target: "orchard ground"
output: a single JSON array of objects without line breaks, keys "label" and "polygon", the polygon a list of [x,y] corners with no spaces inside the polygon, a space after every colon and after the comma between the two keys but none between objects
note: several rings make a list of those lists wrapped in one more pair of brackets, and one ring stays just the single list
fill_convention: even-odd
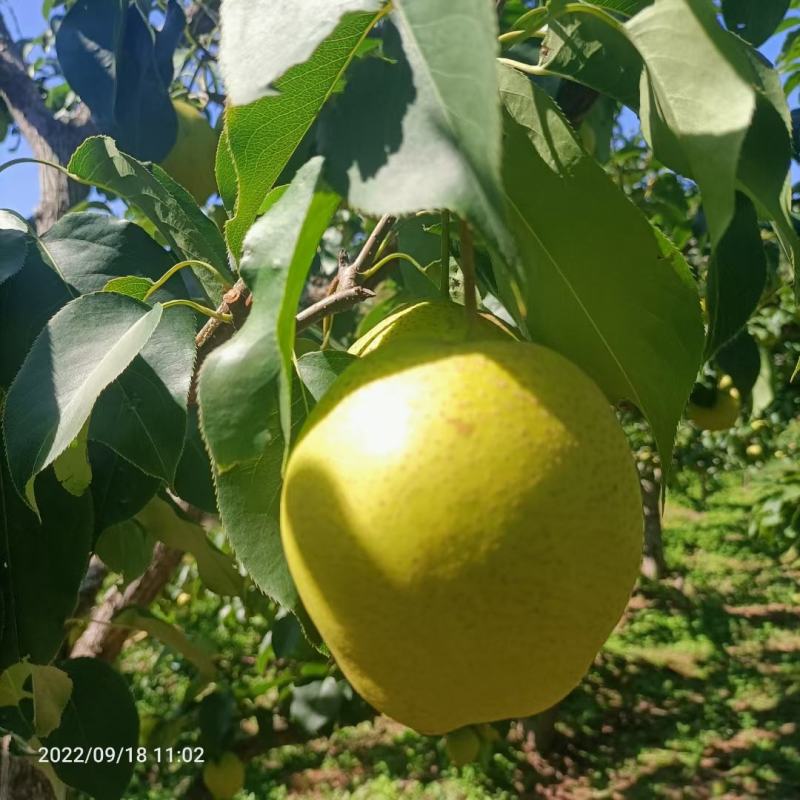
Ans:
[{"label": "orchard ground", "polygon": [[[759,468],[753,467],[726,475],[720,487],[702,503],[697,502],[699,486],[690,482],[685,493],[670,495],[665,521],[665,546],[670,575],[660,583],[641,581],[622,620],[585,680],[560,706],[552,729],[545,720],[511,726],[487,763],[456,769],[449,764],[442,740],[420,736],[384,718],[328,730],[294,744],[295,726],[278,721],[264,750],[247,764],[247,790],[236,797],[275,800],[290,798],[477,800],[484,798],[709,798],[766,798],[784,800],[800,797],[800,548],[748,535],[749,511],[762,488]],[[238,705],[257,716],[280,706],[283,676],[292,668],[291,659],[277,659],[266,635],[269,622],[237,600],[233,605],[205,592],[187,565],[171,588],[157,612],[181,625],[194,638],[207,641],[220,654]],[[125,651],[121,667],[131,683],[152,741],[176,746],[196,743],[197,727],[181,722],[195,705],[191,668],[178,656],[148,638],[138,638]],[[133,800],[165,800],[183,796],[197,776],[197,768],[175,765],[170,769],[140,768],[127,796]],[[295,665],[310,681],[333,672],[322,659]],[[533,745],[536,726],[548,753],[541,755]],[[237,735],[244,742],[256,730],[245,722]],[[197,599],[181,604],[187,594]]]}]

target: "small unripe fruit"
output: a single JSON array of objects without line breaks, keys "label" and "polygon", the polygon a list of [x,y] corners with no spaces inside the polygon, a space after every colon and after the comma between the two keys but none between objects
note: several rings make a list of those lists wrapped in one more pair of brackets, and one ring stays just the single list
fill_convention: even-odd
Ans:
[{"label": "small unripe fruit", "polygon": [[240,759],[233,752],[226,752],[218,760],[207,762],[203,770],[203,782],[215,800],[231,800],[244,788],[245,774],[245,768]]},{"label": "small unripe fruit", "polygon": [[734,426],[739,416],[741,408],[739,391],[723,378],[720,382],[713,404],[709,407],[690,402],[687,407],[687,416],[700,430],[715,431],[727,430]]},{"label": "small unripe fruit", "polygon": [[445,738],[445,749],[453,765],[460,767],[478,760],[481,748],[481,740],[473,727],[469,726],[448,733]]},{"label": "small unripe fruit", "polygon": [[763,447],[759,444],[750,444],[746,449],[746,454],[749,458],[753,459],[757,459],[763,455]]}]

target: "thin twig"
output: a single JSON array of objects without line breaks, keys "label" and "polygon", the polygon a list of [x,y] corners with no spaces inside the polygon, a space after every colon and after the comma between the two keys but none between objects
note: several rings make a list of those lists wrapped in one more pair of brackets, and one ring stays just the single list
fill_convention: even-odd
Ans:
[{"label": "thin twig", "polygon": [[[350,309],[362,302],[375,296],[374,292],[360,283],[366,276],[375,277],[370,271],[370,267],[390,233],[397,219],[390,215],[384,215],[378,222],[363,246],[357,258],[351,263],[346,250],[339,253],[339,266],[337,274],[331,283],[326,297],[300,312],[296,319],[296,331],[299,333],[326,318]],[[395,259],[389,258],[385,260],[387,264]]]},{"label": "thin twig", "polygon": [[362,286],[355,286],[346,290],[340,290],[301,312],[297,317],[296,329],[298,334],[329,316],[340,313],[354,307],[365,300],[375,297],[375,292]]},{"label": "thin twig", "polygon": [[[378,222],[362,248],[358,256],[352,263],[347,272],[347,277],[355,281],[355,276],[365,271],[374,260],[381,245],[396,222],[396,217],[389,215],[384,215]],[[347,289],[351,286],[340,282],[340,289]]]}]

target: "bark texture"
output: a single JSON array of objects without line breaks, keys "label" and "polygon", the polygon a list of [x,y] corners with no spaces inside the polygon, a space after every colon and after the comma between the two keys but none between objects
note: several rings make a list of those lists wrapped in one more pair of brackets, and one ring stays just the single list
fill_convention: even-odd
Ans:
[{"label": "bark texture", "polygon": [[[87,107],[81,105],[73,116],[66,120],[56,119],[46,105],[38,85],[30,76],[16,44],[12,38],[1,14],[0,16],[0,95],[5,101],[16,125],[37,159],[65,164],[78,145],[87,137],[96,132]],[[47,230],[75,203],[87,195],[89,189],[68,180],[60,171],[47,167],[40,167],[40,203],[35,213],[36,228],[40,233]]]},{"label": "bark texture", "polygon": [[651,461],[644,462],[640,461],[637,463],[642,491],[644,518],[644,549],[641,573],[646,577],[656,581],[666,574],[666,567],[663,551],[661,513],[661,494],[662,472],[660,467]]},{"label": "bark texture", "polygon": [[161,592],[182,559],[183,553],[168,547],[161,542],[156,545],[153,559],[144,574],[122,591],[114,587],[109,590],[101,603],[92,612],[89,624],[72,648],[71,658],[87,657],[98,658],[111,662],[116,659],[131,631],[126,628],[113,626],[113,617],[127,606],[149,606]]}]

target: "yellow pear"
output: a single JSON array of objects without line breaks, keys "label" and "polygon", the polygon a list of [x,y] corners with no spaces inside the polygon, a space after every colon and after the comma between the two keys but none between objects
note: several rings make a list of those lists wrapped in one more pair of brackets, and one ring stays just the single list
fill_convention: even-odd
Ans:
[{"label": "yellow pear", "polygon": [[198,204],[202,204],[217,191],[215,172],[215,165],[218,136],[204,115],[194,106],[186,100],[178,99],[173,101],[178,121],[178,130],[177,139],[171,151],[161,163],[161,167],[177,182],[190,192]]},{"label": "yellow pear", "polygon": [[244,788],[245,776],[245,768],[240,759],[233,752],[226,752],[217,761],[208,761],[205,765],[203,771],[203,781],[215,800],[231,800]]},{"label": "yellow pear", "polygon": [[479,314],[470,318],[464,307],[451,302],[441,301],[421,301],[402,308],[380,322],[361,337],[351,346],[349,352],[355,355],[364,356],[386,346],[413,341],[437,341],[451,343],[479,340],[506,340],[513,336],[499,319],[487,314]]},{"label": "yellow pear", "polygon": [[738,391],[734,386],[723,379],[718,387],[713,404],[709,407],[690,402],[687,408],[687,418],[702,430],[713,431],[720,431],[727,430],[734,426],[739,416],[741,408],[740,396]]},{"label": "yellow pear", "polygon": [[312,413],[288,462],[281,506],[282,538],[290,569],[307,610],[348,679],[370,703],[388,715],[424,733],[439,734],[469,725],[531,715],[554,705],[578,683],[623,612],[638,573],[642,542],[642,510],[637,475],[627,441],[603,393],[581,370],[555,352],[539,346],[507,340],[448,344],[419,342],[382,349],[360,360],[341,376]]}]

